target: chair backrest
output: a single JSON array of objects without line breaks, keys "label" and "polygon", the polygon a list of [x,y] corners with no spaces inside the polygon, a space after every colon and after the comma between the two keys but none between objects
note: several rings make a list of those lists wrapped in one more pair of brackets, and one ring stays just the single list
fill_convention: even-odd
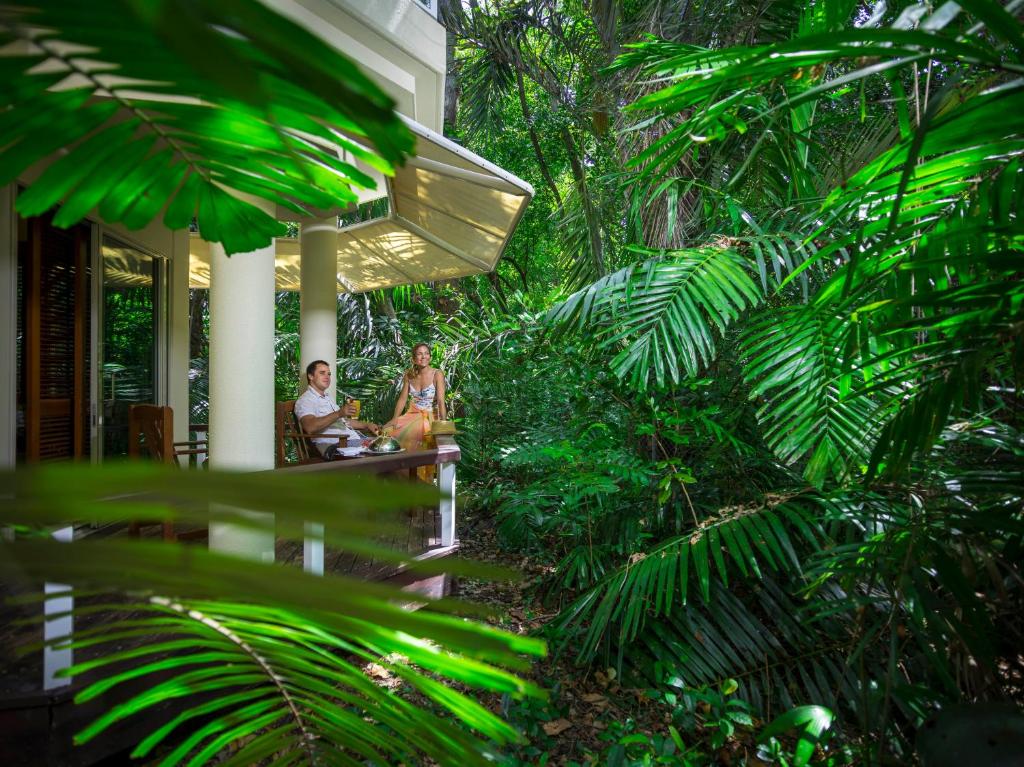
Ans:
[{"label": "chair backrest", "polygon": [[136,404],[129,407],[129,432],[128,455],[134,459],[143,455],[157,461],[170,464],[175,463],[175,454],[173,440],[173,412],[171,407],[145,404]]},{"label": "chair backrest", "polygon": [[294,445],[298,462],[306,462],[310,460],[315,449],[310,443],[310,437],[302,432],[300,423],[294,412],[295,400],[289,400],[276,403],[276,432],[277,436],[276,467],[284,466],[287,462],[287,445],[290,439]]}]

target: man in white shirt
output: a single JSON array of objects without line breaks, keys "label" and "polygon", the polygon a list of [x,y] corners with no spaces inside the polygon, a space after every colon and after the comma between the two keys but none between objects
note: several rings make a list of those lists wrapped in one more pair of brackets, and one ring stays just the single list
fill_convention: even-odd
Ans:
[{"label": "man in white shirt", "polygon": [[329,364],[322,360],[315,360],[308,365],[306,369],[308,388],[295,402],[294,411],[303,433],[310,434],[323,434],[323,438],[313,439],[314,443],[322,455],[329,447],[338,445],[343,435],[358,436],[356,429],[362,429],[375,434],[379,432],[379,427],[373,423],[348,419],[355,414],[355,407],[348,401],[342,409],[330,397],[327,392],[330,385],[331,375]]}]

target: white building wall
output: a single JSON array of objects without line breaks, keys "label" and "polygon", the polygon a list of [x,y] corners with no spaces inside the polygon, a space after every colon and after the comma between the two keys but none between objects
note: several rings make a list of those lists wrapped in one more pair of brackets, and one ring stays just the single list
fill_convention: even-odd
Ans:
[{"label": "white building wall", "polygon": [[437,132],[442,130],[445,68],[446,36],[444,27],[415,0],[266,0],[268,5],[309,30],[348,55],[397,102],[398,111]]}]

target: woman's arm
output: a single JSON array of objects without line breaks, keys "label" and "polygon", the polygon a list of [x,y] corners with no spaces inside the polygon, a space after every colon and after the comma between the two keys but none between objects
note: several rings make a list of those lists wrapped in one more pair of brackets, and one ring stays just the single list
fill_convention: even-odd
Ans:
[{"label": "woman's arm", "polygon": [[403,373],[403,384],[396,405],[392,421],[398,418],[403,412],[407,402],[409,389],[409,380]]},{"label": "woman's arm", "polygon": [[440,420],[447,420],[447,415],[445,399],[446,389],[445,377],[443,371],[437,370],[435,374],[435,388],[438,410],[438,416]]}]

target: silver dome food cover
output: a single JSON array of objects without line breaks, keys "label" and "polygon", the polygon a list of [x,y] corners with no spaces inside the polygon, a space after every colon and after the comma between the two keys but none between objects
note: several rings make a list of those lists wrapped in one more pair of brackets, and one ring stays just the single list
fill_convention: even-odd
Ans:
[{"label": "silver dome food cover", "polygon": [[369,444],[368,449],[374,452],[381,453],[387,453],[400,452],[402,449],[400,444],[392,437],[388,435],[380,435]]}]

